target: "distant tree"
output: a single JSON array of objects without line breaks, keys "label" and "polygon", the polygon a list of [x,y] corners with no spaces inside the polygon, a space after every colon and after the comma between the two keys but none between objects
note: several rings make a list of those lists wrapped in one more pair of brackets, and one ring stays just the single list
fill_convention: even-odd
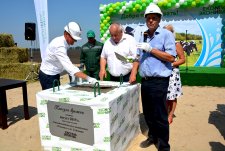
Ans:
[{"label": "distant tree", "polygon": [[182,39],[182,41],[189,40],[202,40],[202,36],[200,35],[191,34],[187,34],[187,40],[186,37],[186,33],[176,33],[176,39],[177,41],[181,41]]}]

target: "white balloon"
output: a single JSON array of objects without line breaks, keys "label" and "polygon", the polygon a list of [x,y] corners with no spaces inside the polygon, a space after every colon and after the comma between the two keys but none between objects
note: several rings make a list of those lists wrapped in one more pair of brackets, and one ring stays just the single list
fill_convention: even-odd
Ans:
[{"label": "white balloon", "polygon": [[100,7],[99,10],[102,11],[105,9],[102,7]]},{"label": "white balloon", "polygon": [[105,39],[107,36],[106,32],[103,36]]},{"label": "white balloon", "polygon": [[132,1],[127,2],[130,4],[131,4],[134,2]]},{"label": "white balloon", "polygon": [[180,6],[180,4],[178,3],[176,3],[175,8],[179,8]]},{"label": "white balloon", "polygon": [[180,4],[182,4],[186,1],[184,0],[180,0],[179,3]]},{"label": "white balloon", "polygon": [[103,38],[102,36],[101,41],[103,41],[104,43],[105,39],[104,36]]},{"label": "white balloon", "polygon": [[123,12],[125,11],[121,10],[120,9],[119,14],[123,14]]},{"label": "white balloon", "polygon": [[210,0],[209,3],[211,6],[214,2],[214,0]]}]

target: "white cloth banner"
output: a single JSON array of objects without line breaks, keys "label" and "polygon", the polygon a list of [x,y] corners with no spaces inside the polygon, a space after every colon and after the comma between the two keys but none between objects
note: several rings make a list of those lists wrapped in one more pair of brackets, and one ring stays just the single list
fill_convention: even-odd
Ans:
[{"label": "white cloth banner", "polygon": [[47,0],[34,0],[34,2],[36,14],[37,21],[38,27],[39,40],[41,56],[42,60],[44,59],[46,55],[45,52],[47,46],[49,41],[48,20],[48,13],[47,4]]}]

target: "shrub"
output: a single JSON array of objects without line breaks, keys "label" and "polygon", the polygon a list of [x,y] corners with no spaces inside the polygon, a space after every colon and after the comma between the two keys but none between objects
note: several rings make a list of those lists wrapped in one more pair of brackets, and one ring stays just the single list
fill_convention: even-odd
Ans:
[{"label": "shrub", "polygon": [[15,46],[14,40],[12,35],[10,34],[6,34],[2,33],[4,34],[0,34],[0,47],[11,47]]}]

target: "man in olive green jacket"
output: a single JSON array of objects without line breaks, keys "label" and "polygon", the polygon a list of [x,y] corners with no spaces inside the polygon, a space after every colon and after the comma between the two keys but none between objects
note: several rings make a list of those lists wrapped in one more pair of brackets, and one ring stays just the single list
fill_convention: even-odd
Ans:
[{"label": "man in olive green jacket", "polygon": [[88,42],[83,45],[81,51],[80,60],[81,68],[83,64],[84,65],[85,65],[87,75],[88,75],[97,79],[99,79],[100,63],[100,56],[102,51],[103,45],[104,44],[100,42],[95,39],[95,35],[94,31],[90,30],[87,33]]}]

